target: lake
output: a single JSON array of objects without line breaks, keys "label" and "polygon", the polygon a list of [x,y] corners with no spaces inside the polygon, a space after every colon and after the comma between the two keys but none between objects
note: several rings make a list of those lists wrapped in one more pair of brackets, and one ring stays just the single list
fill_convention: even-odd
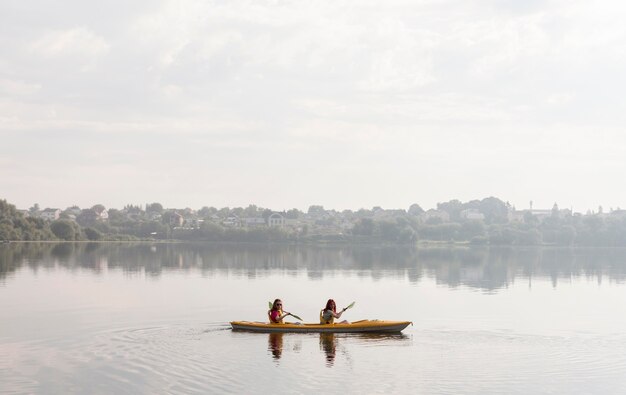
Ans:
[{"label": "lake", "polygon": [[[244,245],[78,243],[50,244],[0,244],[0,393],[182,394],[197,393],[405,393],[449,394],[556,393],[563,394],[626,393],[626,250],[602,249],[418,247],[332,246],[325,247]],[[363,319],[409,320],[414,323],[400,334],[376,335],[265,334],[230,331],[231,320],[265,321],[268,301],[281,297],[285,309],[314,323],[328,298],[334,298],[340,308],[357,301],[342,317],[352,321]]]}]

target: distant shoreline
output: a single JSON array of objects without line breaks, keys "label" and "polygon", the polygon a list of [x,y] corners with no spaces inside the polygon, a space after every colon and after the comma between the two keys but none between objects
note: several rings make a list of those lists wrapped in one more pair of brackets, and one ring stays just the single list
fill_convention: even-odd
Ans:
[{"label": "distant shoreline", "polygon": [[388,247],[404,248],[408,247],[423,248],[440,248],[444,247],[457,248],[490,249],[540,248],[559,249],[613,249],[617,250],[622,249],[626,249],[624,246],[591,246],[546,244],[528,245],[506,245],[472,244],[468,242],[454,242],[422,241],[412,244],[383,243],[371,242],[364,243],[334,242],[297,242],[277,241],[261,242],[239,241],[210,241],[188,240],[99,240],[95,241],[87,240],[68,241],[64,240],[40,240],[36,241],[16,240],[0,242],[0,246],[14,244],[152,244],[150,245],[159,244],[165,245],[169,244],[212,245],[237,245],[260,246],[264,245],[285,246],[300,246],[321,247],[338,246],[342,247],[355,246]]}]

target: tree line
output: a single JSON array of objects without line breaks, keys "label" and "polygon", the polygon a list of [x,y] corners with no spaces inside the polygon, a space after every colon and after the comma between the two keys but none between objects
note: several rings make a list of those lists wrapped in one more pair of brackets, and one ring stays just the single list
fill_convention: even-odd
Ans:
[{"label": "tree line", "polygon": [[[508,214],[512,208],[508,203],[493,197],[463,203],[456,200],[437,204],[437,209],[450,217],[445,220],[436,217],[424,219],[424,210],[417,204],[411,205],[408,210],[383,210],[379,208],[341,211],[326,210],[321,206],[311,206],[306,214],[296,209],[281,213],[287,218],[301,219],[306,215],[310,224],[288,227],[234,227],[225,225],[213,218],[224,219],[234,215],[267,218],[273,211],[253,206],[232,209],[204,207],[193,214],[202,220],[194,227],[173,226],[171,221],[176,212],[164,209],[159,203],[146,204],[145,210],[139,206],[127,205],[122,210],[110,209],[106,222],[97,217],[104,208],[101,204],[81,211],[73,219],[64,214],[59,220],[49,221],[31,216],[25,216],[5,200],[0,200],[0,240],[62,240],[66,241],[87,240],[177,240],[227,242],[352,243],[414,244],[418,242],[459,243],[479,245],[541,245],[626,247],[626,216],[602,214],[586,215],[563,214],[556,206],[547,217],[540,219],[527,212],[522,221],[510,221]],[[483,215],[481,219],[465,219],[461,213],[469,208]],[[351,225],[338,230],[340,221]]]}]

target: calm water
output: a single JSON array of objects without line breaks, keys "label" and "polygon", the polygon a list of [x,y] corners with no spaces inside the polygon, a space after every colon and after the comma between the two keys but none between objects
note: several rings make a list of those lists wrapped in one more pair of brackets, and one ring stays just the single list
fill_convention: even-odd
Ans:
[{"label": "calm water", "polygon": [[[342,393],[563,393],[626,393],[626,250],[607,250],[447,248],[429,249],[354,247],[223,246],[172,244],[0,244],[0,393],[99,393],[103,394],[204,393]],[[230,331],[229,320],[265,320],[268,300],[281,297],[286,309],[312,322],[330,296],[342,307],[356,300],[356,305],[343,316],[348,320],[369,319],[413,320],[414,324],[398,335],[256,334]]]}]

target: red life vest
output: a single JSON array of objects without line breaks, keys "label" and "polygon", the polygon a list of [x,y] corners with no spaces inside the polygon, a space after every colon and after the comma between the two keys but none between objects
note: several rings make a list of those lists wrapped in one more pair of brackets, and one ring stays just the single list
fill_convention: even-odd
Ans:
[{"label": "red life vest", "polygon": [[270,323],[277,324],[282,324],[284,323],[282,318],[278,319],[283,315],[283,310],[269,310],[268,313]]}]

